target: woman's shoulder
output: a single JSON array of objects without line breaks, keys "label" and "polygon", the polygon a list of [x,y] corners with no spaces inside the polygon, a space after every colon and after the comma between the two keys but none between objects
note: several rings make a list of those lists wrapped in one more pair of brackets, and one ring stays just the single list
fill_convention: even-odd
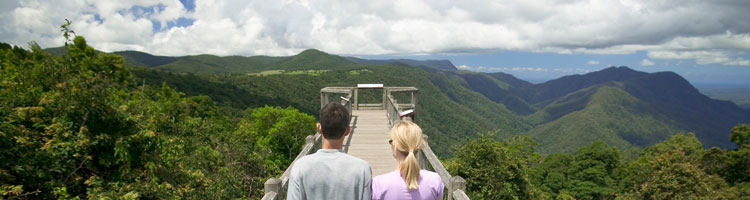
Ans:
[{"label": "woman's shoulder", "polygon": [[431,171],[425,170],[424,169],[420,171],[420,176],[422,176],[422,179],[426,181],[434,182],[438,182],[442,184],[442,180],[440,176],[436,173]]},{"label": "woman's shoulder", "polygon": [[420,169],[420,174],[421,176],[425,176],[433,178],[436,177],[436,178],[440,178],[439,174],[438,174],[435,172],[434,172],[427,170],[422,169],[421,171]]},{"label": "woman's shoulder", "polygon": [[398,171],[394,171],[387,173],[375,176],[374,178],[373,176],[373,182],[378,181],[388,181],[392,179],[400,179],[400,176]]}]

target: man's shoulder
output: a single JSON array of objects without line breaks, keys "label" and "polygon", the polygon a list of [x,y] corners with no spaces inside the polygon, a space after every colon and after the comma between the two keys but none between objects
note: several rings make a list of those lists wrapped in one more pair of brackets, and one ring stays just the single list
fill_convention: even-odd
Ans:
[{"label": "man's shoulder", "polygon": [[359,165],[363,166],[370,167],[368,162],[360,158],[353,156],[352,156],[348,154],[342,154],[344,155],[342,156],[347,158],[347,162],[351,162],[350,163]]},{"label": "man's shoulder", "polygon": [[301,157],[300,158],[293,161],[294,166],[298,166],[298,165],[309,161],[312,154],[308,154],[310,155],[306,155]]},{"label": "man's shoulder", "polygon": [[[369,167],[369,163],[364,160],[350,155],[345,153],[337,153],[333,155],[328,154],[326,155],[321,155],[317,153],[306,155],[295,161],[295,165],[313,162],[338,162],[347,164],[347,166],[352,166],[352,165],[356,166]],[[338,157],[335,159],[329,159],[332,157]]]}]

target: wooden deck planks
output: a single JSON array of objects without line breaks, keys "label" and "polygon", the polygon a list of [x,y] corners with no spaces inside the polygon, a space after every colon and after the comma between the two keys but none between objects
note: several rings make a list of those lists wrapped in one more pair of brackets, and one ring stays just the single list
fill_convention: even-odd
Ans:
[{"label": "wooden deck planks", "polygon": [[396,166],[396,162],[392,155],[391,147],[387,142],[389,138],[389,125],[385,110],[354,110],[352,115],[357,117],[356,123],[352,128],[353,132],[350,136],[352,137],[348,151],[349,154],[367,161],[371,165],[373,177],[374,176],[394,171]]}]

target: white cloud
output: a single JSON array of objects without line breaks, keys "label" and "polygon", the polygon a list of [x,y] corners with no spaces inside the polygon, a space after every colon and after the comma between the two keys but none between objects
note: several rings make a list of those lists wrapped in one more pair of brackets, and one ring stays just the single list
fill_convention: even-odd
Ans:
[{"label": "white cloud", "polygon": [[686,59],[695,60],[697,64],[701,65],[710,64],[732,65],[743,66],[750,66],[750,61],[742,57],[734,54],[738,54],[731,51],[725,50],[700,50],[696,51],[651,51],[647,53],[650,58],[661,59]]},{"label": "white cloud", "polygon": [[[750,50],[750,25],[746,21],[749,2],[683,0],[653,1],[634,1],[578,0],[556,1],[533,0],[525,1],[458,1],[454,2],[419,0],[397,1],[360,1],[326,0],[294,1],[197,0],[194,11],[189,11],[177,1],[169,0],[100,1],[90,0],[22,0],[18,2],[3,2],[0,11],[0,39],[22,46],[33,39],[46,47],[62,45],[58,27],[66,18],[71,19],[76,32],[87,37],[93,47],[106,51],[133,49],[161,55],[209,54],[228,55],[291,55],[308,48],[314,48],[336,54],[353,55],[395,54],[403,55],[484,53],[509,50],[514,51],[549,52],[564,54],[630,54],[640,51],[647,51],[650,59],[695,59],[697,64],[748,65],[748,60],[739,56],[738,51]],[[195,20],[190,27],[167,27],[181,17]],[[719,57],[712,57],[699,52],[723,52]],[[134,6],[150,10],[133,11]]]},{"label": "white cloud", "polygon": [[592,65],[596,65],[600,63],[600,62],[595,60],[591,60],[589,61],[585,64]]},{"label": "white cloud", "polygon": [[653,66],[655,63],[647,59],[643,59],[640,63],[641,66]]}]

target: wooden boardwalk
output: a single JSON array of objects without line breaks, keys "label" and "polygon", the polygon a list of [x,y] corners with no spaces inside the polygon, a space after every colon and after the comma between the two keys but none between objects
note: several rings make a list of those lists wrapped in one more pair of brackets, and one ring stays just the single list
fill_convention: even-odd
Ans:
[{"label": "wooden boardwalk", "polygon": [[392,154],[392,150],[388,141],[390,137],[389,132],[389,125],[385,110],[353,110],[352,115],[356,123],[353,124],[351,138],[346,138],[345,143],[349,140],[348,154],[362,159],[368,162],[372,169],[372,175],[375,176],[390,172],[396,169],[396,162]]}]

